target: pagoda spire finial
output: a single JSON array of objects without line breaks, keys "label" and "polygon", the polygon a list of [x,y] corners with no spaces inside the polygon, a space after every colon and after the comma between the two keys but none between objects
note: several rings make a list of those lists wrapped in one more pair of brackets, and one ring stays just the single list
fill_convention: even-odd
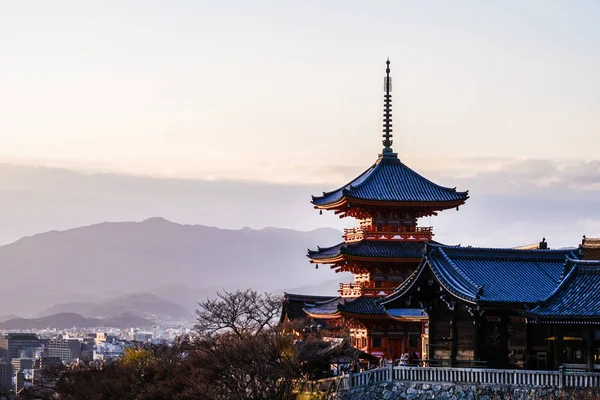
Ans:
[{"label": "pagoda spire finial", "polygon": [[383,136],[384,140],[382,141],[384,148],[382,152],[384,156],[389,156],[394,155],[393,151],[391,147],[393,143],[392,136],[392,102],[391,98],[392,82],[390,75],[390,62],[388,57],[386,64],[386,75],[384,79],[384,103]]}]

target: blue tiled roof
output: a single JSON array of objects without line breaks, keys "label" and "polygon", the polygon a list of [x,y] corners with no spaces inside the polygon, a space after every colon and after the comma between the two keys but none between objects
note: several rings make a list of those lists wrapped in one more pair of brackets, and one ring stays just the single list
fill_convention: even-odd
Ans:
[{"label": "blue tiled roof", "polygon": [[413,241],[413,242],[404,241],[374,240],[363,240],[359,242],[349,243],[341,243],[331,247],[325,248],[319,248],[317,251],[309,250],[307,256],[314,261],[335,258],[341,255],[360,257],[389,258],[422,258],[426,242]]},{"label": "blue tiled roof", "polygon": [[304,311],[313,315],[331,315],[332,317],[337,316],[339,312],[368,315],[385,315],[385,312],[383,308],[378,302],[378,298],[368,297],[346,298],[338,297],[331,300],[310,305],[304,308]]},{"label": "blue tiled roof", "polygon": [[465,202],[468,197],[468,192],[458,192],[453,188],[442,187],[423,177],[405,165],[396,157],[385,156],[378,159],[376,163],[351,182],[335,191],[325,193],[321,196],[313,196],[312,203],[318,207],[336,203],[344,197],[370,201],[401,202],[446,203]]},{"label": "blue tiled roof", "polygon": [[600,261],[590,261],[574,260],[567,263],[567,268],[571,267],[570,271],[557,289],[537,307],[524,314],[530,318],[551,319],[587,320],[591,319],[600,320]]},{"label": "blue tiled roof", "polygon": [[339,311],[346,313],[354,314],[373,315],[385,315],[385,311],[383,307],[378,303],[378,298],[368,297],[359,297],[352,299],[348,299],[342,303],[338,307]]},{"label": "blue tiled roof", "polygon": [[577,258],[575,254],[576,249],[546,250],[528,250],[477,248],[428,244],[426,249],[424,261],[419,269],[408,278],[393,294],[382,300],[383,304],[387,304],[402,296],[409,290],[425,268],[429,268],[443,287],[457,297],[471,302],[482,303],[534,303],[547,297],[557,288],[563,273],[566,257]]},{"label": "blue tiled roof", "polygon": [[316,302],[313,304],[306,304],[306,307],[304,309],[305,312],[315,315],[336,315],[338,312],[338,305],[345,300],[340,297],[336,297],[329,300],[320,302]]},{"label": "blue tiled roof", "polygon": [[329,301],[338,297],[336,296],[330,296],[310,295],[298,294],[284,293],[284,298],[282,306],[282,311],[280,319],[280,324],[284,321],[286,317],[290,319],[302,318],[306,316],[304,310],[309,305],[319,302]]}]

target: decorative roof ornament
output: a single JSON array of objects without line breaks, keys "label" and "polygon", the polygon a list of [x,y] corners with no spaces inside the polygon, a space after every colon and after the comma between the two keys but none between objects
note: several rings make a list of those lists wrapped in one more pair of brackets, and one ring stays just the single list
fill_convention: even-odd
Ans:
[{"label": "decorative roof ornament", "polygon": [[392,136],[392,104],[391,96],[392,86],[392,80],[390,76],[390,62],[388,57],[386,64],[386,75],[384,78],[384,103],[383,136],[384,140],[382,142],[384,148],[382,152],[382,156],[395,156],[391,147],[393,143]]}]

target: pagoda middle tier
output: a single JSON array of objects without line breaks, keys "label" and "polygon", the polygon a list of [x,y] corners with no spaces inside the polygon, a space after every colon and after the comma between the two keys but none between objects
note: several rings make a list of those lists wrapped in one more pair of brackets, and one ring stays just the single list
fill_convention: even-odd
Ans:
[{"label": "pagoda middle tier", "polygon": [[337,272],[349,272],[354,274],[354,281],[350,283],[341,283],[339,292],[342,297],[357,297],[361,296],[376,297],[381,297],[391,294],[395,287],[399,286],[417,267],[421,260],[426,243],[433,243],[424,241],[378,240],[363,240],[355,242],[344,242],[328,248],[320,248],[315,251],[309,249],[308,256],[313,264],[327,264]]}]

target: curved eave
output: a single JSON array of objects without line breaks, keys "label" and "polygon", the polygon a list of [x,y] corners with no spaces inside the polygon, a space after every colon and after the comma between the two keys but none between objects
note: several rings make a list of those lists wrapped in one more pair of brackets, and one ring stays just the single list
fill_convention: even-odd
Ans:
[{"label": "curved eave", "polygon": [[570,324],[593,325],[600,325],[600,317],[596,316],[592,316],[586,317],[587,316],[569,317],[554,317],[546,316],[542,317],[535,315],[531,315],[527,313],[522,313],[526,318],[526,323],[553,324]]},{"label": "curved eave", "polygon": [[344,260],[344,256],[341,254],[334,257],[317,259],[313,258],[312,259],[310,255],[307,256],[309,259],[311,263],[320,264],[334,264]]},{"label": "curved eave", "polygon": [[429,319],[427,315],[421,316],[393,316],[386,312],[387,317],[394,320],[398,321],[407,322],[423,322],[428,320]]},{"label": "curved eave", "polygon": [[381,262],[404,263],[410,263],[419,262],[422,258],[412,258],[392,257],[388,258],[384,257],[377,257],[357,256],[341,254],[335,257],[324,259],[314,259],[309,257],[311,263],[322,264],[334,264],[343,261],[347,260],[358,261],[374,261]]},{"label": "curved eave", "polygon": [[477,304],[477,298],[470,295],[471,294],[463,293],[462,291],[456,290],[451,286],[450,282],[446,282],[446,279],[440,278],[439,273],[433,269],[432,270],[433,274],[436,280],[444,290],[456,298],[462,301],[472,304]]},{"label": "curved eave", "polygon": [[305,309],[303,310],[310,318],[319,319],[336,319],[341,318],[341,315],[339,311],[336,312],[331,314],[324,314],[312,313]]},{"label": "curved eave", "polygon": [[439,211],[458,207],[464,204],[469,197],[465,191],[461,193],[465,193],[465,197],[462,199],[451,201],[430,202],[418,201],[392,201],[370,200],[361,199],[345,195],[342,198],[335,202],[318,205],[311,201],[315,209],[328,210],[332,210],[345,208],[349,205],[356,205],[379,206],[397,208],[411,208],[430,209],[435,211]]}]

